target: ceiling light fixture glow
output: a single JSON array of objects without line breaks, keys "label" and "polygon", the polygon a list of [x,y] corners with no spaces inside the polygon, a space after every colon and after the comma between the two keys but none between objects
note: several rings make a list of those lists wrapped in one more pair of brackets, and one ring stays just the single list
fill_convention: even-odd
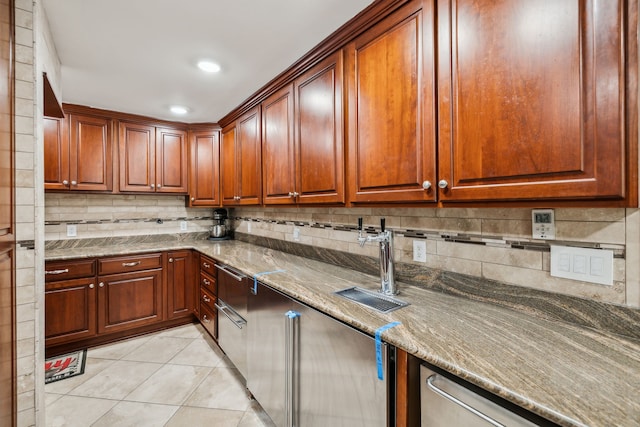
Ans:
[{"label": "ceiling light fixture glow", "polygon": [[170,111],[174,114],[178,115],[182,115],[187,114],[188,110],[186,107],[182,106],[175,105],[170,107]]},{"label": "ceiling light fixture glow", "polygon": [[215,73],[220,71],[221,69],[220,65],[208,60],[203,60],[198,62],[197,66],[203,71],[210,73]]}]

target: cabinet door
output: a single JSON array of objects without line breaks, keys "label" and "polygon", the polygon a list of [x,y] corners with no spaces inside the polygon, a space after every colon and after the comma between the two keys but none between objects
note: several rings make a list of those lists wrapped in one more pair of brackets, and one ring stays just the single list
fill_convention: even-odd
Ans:
[{"label": "cabinet door", "polygon": [[97,332],[96,315],[96,298],[95,277],[55,282],[46,283],[45,300],[45,343],[47,347],[95,336]]},{"label": "cabinet door", "polygon": [[67,124],[67,119],[54,118],[44,117],[43,126],[44,124],[44,186],[45,190],[68,190],[70,181],[69,172],[69,142]]},{"label": "cabinet door", "polygon": [[119,161],[120,179],[119,190],[125,192],[155,192],[155,128],[151,126],[122,122],[119,125]]},{"label": "cabinet door", "polygon": [[195,131],[190,133],[190,172],[189,195],[189,206],[218,206],[221,204],[220,192],[220,177],[219,168],[220,162],[219,139],[219,131]]},{"label": "cabinet door", "polygon": [[438,0],[439,123],[440,178],[449,184],[441,194],[441,200],[485,200],[620,197],[625,195],[624,86],[623,2],[619,0],[600,2],[593,0],[542,0],[532,1],[510,0]]},{"label": "cabinet door", "polygon": [[296,187],[298,203],[344,203],[345,199],[344,189],[343,100],[343,52],[339,51],[300,76],[295,83],[295,107]]},{"label": "cabinet door", "polygon": [[435,143],[434,52],[434,12],[432,2],[415,0],[393,13],[347,46],[349,165],[349,192],[351,202],[404,202],[435,201],[436,193],[433,188],[423,189],[425,181],[432,183],[435,179]]},{"label": "cabinet door", "polygon": [[75,190],[111,191],[113,186],[112,171],[112,125],[111,120],[102,118],[70,114],[69,170],[70,188]]},{"label": "cabinet door", "polygon": [[200,286],[192,267],[192,256],[191,251],[185,250],[183,251],[168,252],[167,277],[167,307],[168,319],[189,316],[195,311],[196,301],[196,288]]},{"label": "cabinet door", "polygon": [[156,133],[156,169],[155,174],[156,178],[156,191],[163,193],[188,193],[188,170],[187,147],[187,133],[181,130],[157,128]]},{"label": "cabinet door", "polygon": [[265,100],[262,104],[262,127],[263,191],[265,204],[292,204],[296,202],[296,196],[294,138],[294,99],[293,85],[290,84],[276,92]]},{"label": "cabinet door", "polygon": [[221,196],[223,205],[237,205],[238,192],[237,188],[238,184],[238,173],[236,149],[236,128],[235,124],[225,127],[222,131],[222,136],[220,152],[221,182]]},{"label": "cabinet door", "polygon": [[129,273],[117,274],[99,277],[98,308],[98,332],[102,333],[123,331],[152,324],[163,320],[162,293],[162,269],[156,269]]},{"label": "cabinet door", "polygon": [[237,147],[239,184],[239,198],[238,203],[242,205],[257,205],[261,203],[261,169],[261,132],[260,107],[255,107],[238,120],[236,140]]}]

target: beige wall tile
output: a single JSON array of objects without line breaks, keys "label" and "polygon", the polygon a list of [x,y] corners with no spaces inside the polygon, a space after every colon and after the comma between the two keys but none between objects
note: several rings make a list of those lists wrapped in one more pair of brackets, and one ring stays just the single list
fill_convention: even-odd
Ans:
[{"label": "beige wall tile", "polygon": [[626,232],[625,243],[626,241],[626,261],[625,265],[626,299],[626,303],[630,306],[640,308],[640,210],[636,209],[627,209]]},{"label": "beige wall tile", "polygon": [[624,285],[618,282],[611,286],[607,286],[553,277],[546,272],[537,270],[487,263],[483,263],[482,268],[482,276],[486,278],[511,284],[553,292],[572,295],[594,300],[603,301],[618,304],[624,304],[625,298],[625,292]]},{"label": "beige wall tile", "polygon": [[[15,54],[16,62],[27,64],[33,64],[33,48],[28,46],[20,45],[15,45]],[[33,103],[31,107],[33,110]]]},{"label": "beige wall tile", "polygon": [[622,244],[625,243],[625,222],[590,222],[556,221],[556,239],[561,240],[583,242],[592,242]]},{"label": "beige wall tile", "polygon": [[442,241],[437,242],[437,255],[444,257],[449,257],[493,263],[542,270],[542,252],[507,248],[489,247],[484,245],[464,244]]},{"label": "beige wall tile", "polygon": [[407,229],[430,230],[442,232],[467,233],[473,233],[480,234],[481,230],[481,220],[468,218],[443,218],[421,217],[402,217],[401,222],[401,227]]},{"label": "beige wall tile", "polygon": [[16,26],[31,29],[33,29],[33,13],[30,11],[16,8],[14,18]]},{"label": "beige wall tile", "polygon": [[34,100],[33,96],[34,88],[33,82],[29,81],[15,81],[15,90],[16,98]]},{"label": "beige wall tile", "polygon": [[510,239],[519,239],[517,238],[527,239],[531,239],[531,220],[529,216],[529,220],[495,219],[481,219],[482,224],[481,226],[483,235],[492,236],[501,236]]},{"label": "beige wall tile", "polygon": [[577,221],[592,222],[596,221],[611,222],[625,222],[625,208],[591,208],[587,209],[579,208],[562,208],[560,209],[554,209],[555,221]]},{"label": "beige wall tile", "polygon": [[[29,47],[33,47],[33,33],[31,29],[20,27],[15,27],[15,42],[17,45],[21,45]],[[23,79],[29,81],[33,81],[33,75],[30,79]]]}]

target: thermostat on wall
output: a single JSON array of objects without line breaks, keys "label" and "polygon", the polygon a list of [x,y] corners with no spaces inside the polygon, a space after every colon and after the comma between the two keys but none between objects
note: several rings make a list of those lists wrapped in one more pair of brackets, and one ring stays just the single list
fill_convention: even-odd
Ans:
[{"label": "thermostat on wall", "polygon": [[555,226],[554,213],[553,209],[532,209],[532,235],[534,239],[555,240]]}]

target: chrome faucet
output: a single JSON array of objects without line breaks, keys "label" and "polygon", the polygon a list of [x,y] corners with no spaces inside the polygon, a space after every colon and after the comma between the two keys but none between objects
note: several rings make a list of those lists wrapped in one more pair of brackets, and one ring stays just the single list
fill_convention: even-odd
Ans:
[{"label": "chrome faucet", "polygon": [[378,242],[380,249],[380,269],[381,289],[378,291],[386,295],[394,295],[398,294],[398,290],[396,286],[394,278],[393,255],[393,234],[391,230],[385,230],[385,218],[381,218],[381,232],[373,236],[369,235],[365,236],[363,229],[363,222],[362,218],[358,218],[358,242],[362,248],[368,242]]}]

